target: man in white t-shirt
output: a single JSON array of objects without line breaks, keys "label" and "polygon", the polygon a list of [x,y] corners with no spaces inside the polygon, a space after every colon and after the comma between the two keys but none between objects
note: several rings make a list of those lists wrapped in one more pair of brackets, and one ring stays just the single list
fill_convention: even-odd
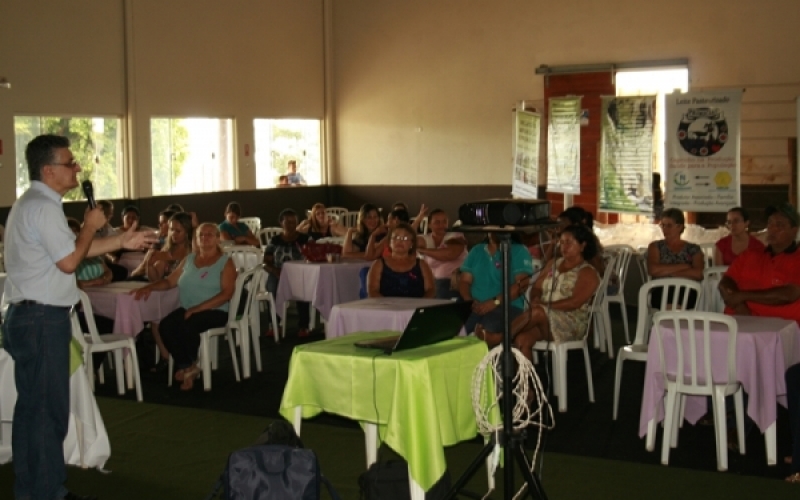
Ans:
[{"label": "man in white t-shirt", "polygon": [[304,178],[301,174],[297,172],[297,166],[295,160],[290,160],[288,163],[289,172],[287,176],[288,182],[289,185],[304,186],[307,184]]}]

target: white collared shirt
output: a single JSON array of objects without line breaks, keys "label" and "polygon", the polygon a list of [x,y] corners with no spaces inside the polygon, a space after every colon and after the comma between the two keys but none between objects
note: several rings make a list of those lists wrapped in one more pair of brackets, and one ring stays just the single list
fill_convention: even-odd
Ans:
[{"label": "white collared shirt", "polygon": [[45,304],[59,306],[69,306],[78,302],[79,296],[74,274],[61,272],[55,264],[75,250],[75,235],[69,228],[63,211],[61,195],[42,182],[32,181],[31,186],[14,204],[8,216],[4,239],[7,278],[5,285],[4,302],[13,303],[23,300],[34,300]]}]

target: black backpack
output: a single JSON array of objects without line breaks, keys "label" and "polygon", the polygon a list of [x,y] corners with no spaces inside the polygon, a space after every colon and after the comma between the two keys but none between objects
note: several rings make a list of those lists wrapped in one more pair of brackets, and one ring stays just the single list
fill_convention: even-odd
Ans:
[{"label": "black backpack", "polygon": [[325,485],[334,500],[340,499],[330,483],[321,473],[317,458],[313,451],[302,447],[302,443],[291,425],[285,421],[274,421],[252,446],[235,451],[229,456],[226,468],[206,500],[216,498],[224,488],[223,500],[320,500],[321,485]]}]

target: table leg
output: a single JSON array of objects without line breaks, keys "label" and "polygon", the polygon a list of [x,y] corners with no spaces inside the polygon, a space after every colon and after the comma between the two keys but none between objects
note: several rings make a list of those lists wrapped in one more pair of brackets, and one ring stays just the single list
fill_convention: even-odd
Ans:
[{"label": "table leg", "polygon": [[776,436],[776,422],[773,422],[767,429],[764,433],[766,451],[767,453],[767,464],[772,466],[777,464]]},{"label": "table leg", "polygon": [[300,437],[302,418],[302,406],[295,406],[295,412],[293,421],[293,425],[295,432],[299,438]]},{"label": "table leg", "polygon": [[656,429],[657,423],[654,417],[648,423],[647,433],[646,438],[646,450],[651,452],[655,449]]},{"label": "table leg", "polygon": [[410,496],[411,500],[425,500],[425,492],[419,484],[412,478],[410,468],[409,466],[409,484]]},{"label": "table leg", "polygon": [[366,453],[367,467],[368,468],[377,461],[378,441],[378,436],[377,425],[373,423],[364,423],[364,425]]},{"label": "table leg", "polygon": [[239,336],[240,350],[242,362],[242,378],[246,379],[251,377],[250,350],[249,324],[244,319],[238,324],[241,326],[237,328],[237,335]]}]

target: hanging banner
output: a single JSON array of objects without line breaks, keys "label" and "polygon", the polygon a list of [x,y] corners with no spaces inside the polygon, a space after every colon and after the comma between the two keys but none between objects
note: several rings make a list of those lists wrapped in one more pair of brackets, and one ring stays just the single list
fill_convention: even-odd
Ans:
[{"label": "hanging banner", "polygon": [[655,105],[656,96],[618,97],[602,97],[601,147],[600,168],[598,183],[598,210],[605,211],[645,215],[652,215],[652,177]]},{"label": "hanging banner", "polygon": [[524,111],[515,111],[515,151],[512,175],[512,195],[520,198],[537,199],[539,161],[541,114]]},{"label": "hanging banner", "polygon": [[740,205],[740,123],[742,90],[711,92],[693,92],[666,95],[666,155],[665,206],[686,211],[723,212]]},{"label": "hanging banner", "polygon": [[581,97],[569,97],[551,98],[549,102],[547,190],[553,192],[572,194],[580,194],[580,135]]}]

